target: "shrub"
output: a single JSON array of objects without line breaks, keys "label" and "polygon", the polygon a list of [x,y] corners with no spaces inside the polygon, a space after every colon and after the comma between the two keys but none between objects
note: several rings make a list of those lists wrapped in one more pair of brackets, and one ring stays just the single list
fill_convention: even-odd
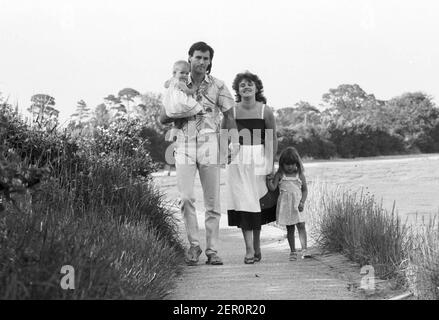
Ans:
[{"label": "shrub", "polygon": [[[138,129],[127,125],[126,131],[105,133],[97,140],[87,138],[77,141],[59,133],[32,135],[34,131],[5,110],[0,133],[5,140],[0,155],[2,190],[19,187],[20,193],[9,193],[16,204],[6,201],[0,218],[0,299],[84,299],[107,298],[112,299],[131,298],[154,299],[164,298],[171,288],[183,256],[183,251],[172,214],[166,209],[161,195],[152,185],[149,176],[154,167],[147,153],[138,152],[138,136],[129,134]],[[65,291],[60,288],[61,268],[64,264],[75,267],[75,290]],[[42,181],[38,184],[31,183],[33,177]],[[50,171],[50,177],[42,176]],[[2,191],[1,195],[4,201],[6,196]]]},{"label": "shrub", "polygon": [[[327,250],[344,253],[352,260],[362,265],[372,265],[375,269],[375,275],[384,278],[392,278],[396,276],[401,276],[401,265],[405,258],[407,239],[407,230],[393,210],[390,214],[370,195],[366,193],[357,194],[340,189],[328,189],[320,188],[320,192],[317,192],[317,199],[310,199],[310,202],[315,202],[321,204],[318,215],[314,213],[315,221],[314,226],[318,244]],[[310,195],[314,194],[311,189]]]},{"label": "shrub", "polygon": [[435,217],[427,222],[412,228],[410,236],[411,238],[411,245],[408,251],[408,259],[409,263],[406,269],[406,274],[409,280],[409,287],[419,299],[428,299],[439,300],[439,223]]}]

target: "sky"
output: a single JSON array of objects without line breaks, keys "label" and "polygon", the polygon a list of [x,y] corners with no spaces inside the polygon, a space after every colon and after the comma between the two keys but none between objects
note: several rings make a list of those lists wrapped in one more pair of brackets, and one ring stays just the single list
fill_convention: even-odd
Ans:
[{"label": "sky", "polygon": [[307,101],[316,106],[320,105],[322,95],[341,84],[359,84],[365,91],[385,100],[407,92],[422,91],[432,96],[438,105],[439,98],[439,2],[424,0],[330,0],[287,1],[279,0],[264,1],[256,0],[214,1],[190,0],[185,1],[105,0],[0,0],[0,92],[23,111],[28,107],[32,94],[45,93],[54,97],[62,121],[74,113],[78,101],[82,99],[93,108],[103,102],[103,97],[127,87],[143,92],[163,92],[163,82],[171,76],[172,66],[176,60],[187,59],[188,48],[196,41],[205,41],[214,48],[212,75],[224,81],[230,90],[235,75],[245,70],[255,73],[261,78],[269,105],[274,108],[291,107],[300,100]]}]

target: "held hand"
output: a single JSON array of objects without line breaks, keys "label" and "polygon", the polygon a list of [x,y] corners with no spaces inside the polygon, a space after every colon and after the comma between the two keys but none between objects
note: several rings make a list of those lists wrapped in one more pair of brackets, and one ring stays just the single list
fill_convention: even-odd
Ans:
[{"label": "held hand", "polygon": [[231,143],[229,146],[228,150],[227,163],[228,164],[229,164],[237,157],[239,153],[240,147],[239,143]]}]

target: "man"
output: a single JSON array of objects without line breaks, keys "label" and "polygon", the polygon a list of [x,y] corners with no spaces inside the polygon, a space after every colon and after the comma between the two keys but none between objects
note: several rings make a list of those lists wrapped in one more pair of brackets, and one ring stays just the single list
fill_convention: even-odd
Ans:
[{"label": "man", "polygon": [[[181,207],[190,247],[187,253],[186,262],[189,266],[197,264],[202,250],[199,243],[197,216],[194,204],[194,183],[196,171],[198,169],[203,192],[205,209],[206,248],[205,253],[207,257],[206,263],[212,265],[223,265],[222,259],[218,256],[217,246],[220,216],[220,159],[225,151],[219,149],[220,129],[237,129],[233,113],[234,100],[224,83],[210,75],[214,50],[204,42],[197,42],[190,47],[188,60],[191,70],[191,75],[187,86],[195,91],[194,97],[203,109],[200,113],[193,117],[184,119],[171,119],[167,117],[163,107],[161,111],[160,120],[164,124],[173,121],[180,130],[177,139],[175,154],[177,185],[181,200]],[[180,104],[185,102],[170,98],[166,103]],[[224,116],[221,122],[221,112]]]}]

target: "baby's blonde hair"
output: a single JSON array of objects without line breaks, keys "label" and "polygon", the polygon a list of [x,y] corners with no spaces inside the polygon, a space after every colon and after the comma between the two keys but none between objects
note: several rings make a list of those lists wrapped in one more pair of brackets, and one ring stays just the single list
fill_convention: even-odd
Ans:
[{"label": "baby's blonde hair", "polygon": [[190,71],[190,65],[187,61],[183,60],[178,60],[180,61],[176,61],[173,66],[173,74],[175,74],[175,73],[177,69],[177,68],[182,67],[187,67]]}]

